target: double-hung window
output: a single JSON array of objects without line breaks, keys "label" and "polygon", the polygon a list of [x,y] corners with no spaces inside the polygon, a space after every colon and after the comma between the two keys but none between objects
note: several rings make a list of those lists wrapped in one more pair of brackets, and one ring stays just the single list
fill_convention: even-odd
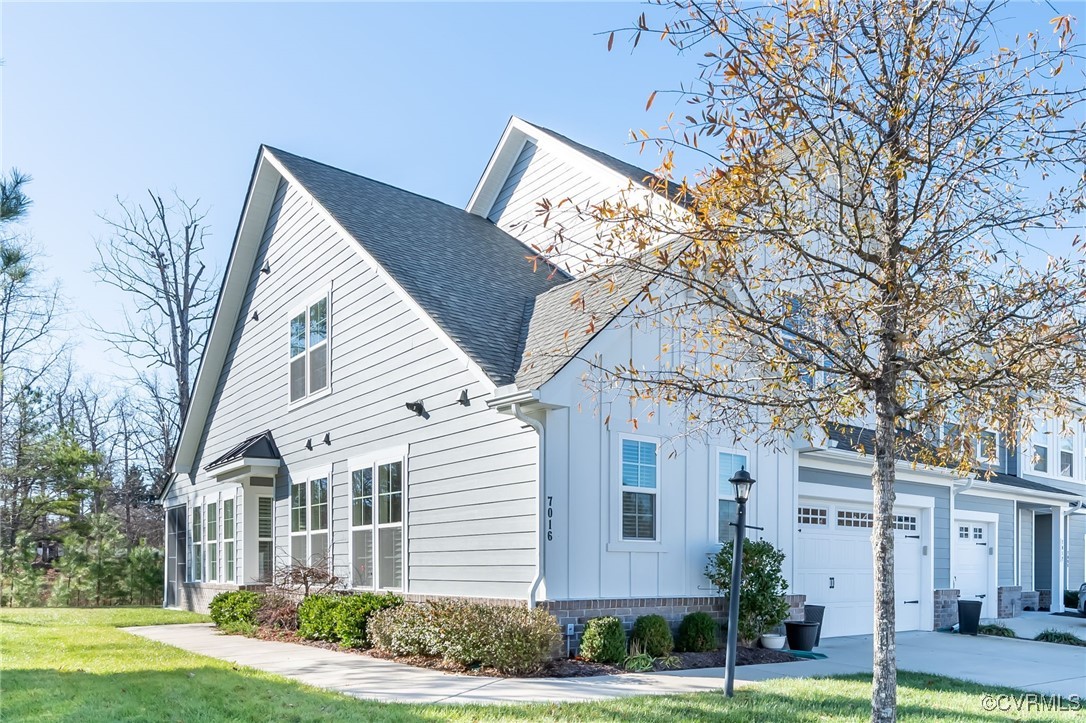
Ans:
[{"label": "double-hung window", "polygon": [[329,476],[321,476],[305,479],[292,483],[290,500],[291,508],[290,522],[291,556],[293,564],[316,567],[329,565]]},{"label": "double-hung window", "polygon": [[218,581],[218,506],[216,502],[207,503],[206,509],[207,549],[206,579],[209,581]]},{"label": "double-hung window", "polygon": [[235,580],[236,561],[235,556],[235,536],[234,499],[224,499],[222,503],[223,570],[223,580],[232,584]]},{"label": "double-hung window", "polygon": [[621,535],[623,540],[657,540],[658,492],[658,473],[657,446],[655,442],[623,437],[621,441]]},{"label": "double-hung window", "polygon": [[192,581],[196,582],[203,580],[203,525],[202,508],[198,503],[192,507],[192,526],[193,556]]},{"label": "double-hung window", "polygon": [[296,402],[323,392],[329,388],[329,345],[330,295],[326,294],[291,316],[289,334],[289,358],[290,402]]},{"label": "double-hung window", "polygon": [[717,461],[717,515],[718,541],[724,543],[735,539],[735,534],[731,527],[737,520],[737,506],[734,489],[729,480],[742,468],[746,468],[748,464],[747,456],[743,452],[729,451],[719,451]]},{"label": "double-hung window", "polygon": [[1059,476],[1069,478],[1074,478],[1074,451],[1075,437],[1073,431],[1065,428],[1059,436],[1058,442],[1059,454],[1058,464]]},{"label": "double-hung window", "polygon": [[1047,421],[1043,420],[1036,421],[1032,436],[1032,469],[1037,472],[1049,473],[1049,430]]},{"label": "double-hung window", "polygon": [[403,589],[404,543],[403,519],[404,515],[404,464],[402,459],[391,461],[352,465],[351,480],[351,584],[356,587],[384,589]]},{"label": "double-hung window", "polygon": [[979,462],[986,463],[997,463],[999,455],[999,437],[998,432],[991,430],[980,431],[977,441],[976,457]]}]

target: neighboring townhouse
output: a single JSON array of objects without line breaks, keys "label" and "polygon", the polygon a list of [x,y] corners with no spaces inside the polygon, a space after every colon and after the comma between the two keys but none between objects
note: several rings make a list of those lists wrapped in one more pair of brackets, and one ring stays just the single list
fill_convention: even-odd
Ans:
[{"label": "neighboring townhouse", "polygon": [[[861,426],[830,430],[823,445],[768,449],[741,439],[690,434],[682,410],[631,402],[622,391],[594,381],[594,366],[657,358],[671,331],[639,319],[629,306],[648,280],[626,269],[576,277],[596,229],[555,207],[550,231],[539,224],[540,201],[586,203],[636,188],[646,203],[671,203],[644,187],[646,172],[514,117],[504,133],[465,211],[282,151],[260,148],[190,413],[181,434],[174,478],[162,495],[168,537],[165,605],[203,610],[218,590],[266,585],[276,570],[295,562],[329,565],[346,589],[396,590],[409,599],[452,596],[546,606],[577,635],[587,617],[661,612],[674,621],[692,609],[723,613],[703,574],[708,555],[730,536],[735,507],[728,478],[742,465],[758,480],[750,504],[752,533],[784,549],[793,607],[808,602],[827,605],[824,636],[870,633],[872,627],[871,512],[869,432]],[[1079,426],[1072,437],[1072,467],[1062,466],[1065,441],[1049,438],[1050,475],[1033,466],[1036,439],[1028,463],[995,437],[1000,459],[990,475],[964,479],[947,470],[899,465],[895,517],[898,629],[930,629],[950,624],[956,596],[984,599],[988,618],[1042,605],[1040,590],[1058,591],[1082,581],[1084,570],[1086,435]],[[555,267],[534,268],[532,246],[544,248]],[[1053,611],[1063,603],[1059,592],[1050,595]],[[553,224],[565,224],[556,243]]]}]

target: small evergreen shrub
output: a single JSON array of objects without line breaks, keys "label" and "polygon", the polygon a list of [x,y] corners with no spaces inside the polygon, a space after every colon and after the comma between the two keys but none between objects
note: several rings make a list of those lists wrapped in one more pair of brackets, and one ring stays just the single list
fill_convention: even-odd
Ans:
[{"label": "small evergreen shrub", "polygon": [[423,605],[405,605],[378,611],[369,621],[369,638],[376,649],[396,655],[440,656],[447,661],[466,667],[493,668],[504,674],[521,675],[537,672],[549,658],[559,639],[558,627],[554,618],[544,610],[513,606],[447,601],[431,601]]},{"label": "small evergreen shrub", "polygon": [[580,645],[580,655],[586,660],[602,663],[613,664],[622,663],[626,657],[626,635],[621,622],[617,617],[608,616],[592,619],[587,621]]},{"label": "small evergreen shrub", "polygon": [[257,621],[257,612],[261,605],[261,595],[253,591],[238,590],[220,593],[214,597],[209,605],[209,612],[213,623],[218,627],[231,632],[238,632],[244,630],[251,630]]},{"label": "small evergreen shrub", "polygon": [[679,650],[687,652],[709,652],[719,649],[718,633],[719,627],[716,621],[707,612],[694,612],[686,615],[681,621],[676,642]]},{"label": "small evergreen shrub", "polygon": [[370,617],[377,611],[402,605],[404,599],[393,594],[378,594],[370,592],[341,596],[332,612],[334,620],[334,632],[337,642],[350,647],[370,647],[370,642],[367,633],[367,624]]},{"label": "small evergreen shrub", "polygon": [[1069,632],[1052,629],[1046,629],[1033,639],[1037,641],[1068,645],[1086,647],[1086,641]]},{"label": "small evergreen shrub", "polygon": [[631,632],[631,644],[636,642],[644,653],[654,658],[669,656],[674,649],[674,641],[670,627],[667,621],[660,615],[646,615],[636,619]]},{"label": "small evergreen shrub", "polygon": [[[782,573],[784,553],[767,541],[754,541],[746,539],[743,546],[738,627],[738,638],[746,645],[752,645],[761,634],[778,626],[789,616],[789,605],[783,596],[787,592],[788,584]],[[705,572],[706,577],[727,597],[731,583],[731,570],[734,542],[727,542],[710,560]]]},{"label": "small evergreen shrub", "polygon": [[305,597],[298,606],[298,633],[303,638],[333,642],[338,640],[336,629],[338,619],[336,612],[339,605],[341,596],[336,595],[321,594]]}]

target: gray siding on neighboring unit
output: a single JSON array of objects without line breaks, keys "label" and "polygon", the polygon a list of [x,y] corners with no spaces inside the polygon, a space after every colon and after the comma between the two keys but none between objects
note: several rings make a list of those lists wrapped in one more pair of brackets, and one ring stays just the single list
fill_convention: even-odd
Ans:
[{"label": "gray siding on neighboring unit", "polygon": [[[900,481],[895,484],[895,491],[905,494],[930,497],[934,499],[933,521],[934,533],[933,546],[934,588],[947,588],[950,584],[950,554],[949,550],[950,510],[950,491],[947,487]],[[831,485],[856,489],[871,489],[871,478],[867,477],[817,469],[801,466],[799,470],[799,481],[817,484]]]},{"label": "gray siding on neighboring unit", "polygon": [[998,514],[998,586],[1014,585],[1015,509],[1013,500],[982,497],[969,494],[959,494],[955,501],[956,510],[992,513]]},{"label": "gray siding on neighboring unit", "polygon": [[[513,418],[487,408],[484,398],[492,391],[375,270],[366,266],[352,239],[341,236],[302,190],[280,183],[198,450],[195,467],[199,468],[248,436],[270,428],[285,462],[276,481],[275,525],[277,556],[282,562],[289,549],[289,484],[307,474],[331,471],[331,530],[337,575],[348,574],[350,460],[408,447],[406,478],[408,555],[405,561],[409,593],[526,598],[534,571],[535,508],[536,434]],[[288,330],[291,311],[330,288],[331,393],[295,407],[288,406]],[[170,496],[183,499],[215,484],[201,469],[195,488],[180,480]],[[423,419],[404,409],[405,402],[423,400],[430,419]],[[458,403],[461,390],[468,391],[469,406]],[[258,271],[267,260],[271,274]]]},{"label": "gray siding on neighboring unit", "polygon": [[1024,590],[1034,590],[1034,526],[1033,511],[1029,509],[1020,509],[1018,522],[1019,566],[1019,583]]}]

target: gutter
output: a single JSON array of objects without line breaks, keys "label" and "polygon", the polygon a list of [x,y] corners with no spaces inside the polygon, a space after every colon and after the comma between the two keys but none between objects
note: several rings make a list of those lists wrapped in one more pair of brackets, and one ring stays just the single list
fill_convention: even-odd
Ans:
[{"label": "gutter", "polygon": [[538,479],[536,516],[537,524],[537,538],[536,573],[529,592],[528,601],[529,609],[536,607],[536,597],[544,576],[545,514],[544,504],[545,500],[544,487],[545,435],[543,424],[537,420],[528,416],[523,413],[521,403],[514,403],[511,407],[513,415],[519,420],[530,426],[537,432],[538,440],[537,481]]}]

